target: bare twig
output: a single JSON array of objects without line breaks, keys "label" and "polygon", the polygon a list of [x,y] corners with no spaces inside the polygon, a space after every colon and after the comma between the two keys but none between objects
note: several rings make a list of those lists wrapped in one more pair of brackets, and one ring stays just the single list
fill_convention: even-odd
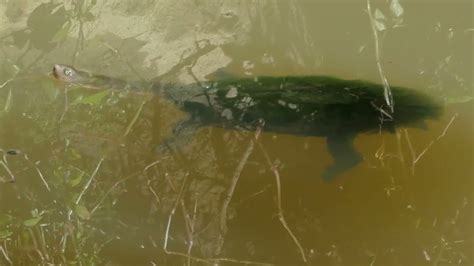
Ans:
[{"label": "bare twig", "polygon": [[178,205],[181,200],[187,180],[188,176],[188,175],[186,172],[180,191],[173,208],[172,209],[169,216],[166,233],[165,234],[165,239],[163,248],[164,248],[165,253],[168,253],[167,247],[168,243],[169,236],[169,232],[171,224],[172,217],[173,217],[176,211],[176,209]]},{"label": "bare twig", "polygon": [[190,266],[191,264],[191,258],[190,258],[192,250],[194,243],[194,237],[193,239],[194,231],[194,227],[196,219],[197,211],[198,196],[196,196],[195,202],[193,210],[193,218],[191,219],[189,236],[188,239],[188,245],[187,256],[188,254],[187,265]]},{"label": "bare twig", "polygon": [[220,233],[219,240],[216,251],[216,253],[218,256],[221,252],[222,247],[224,243],[224,237],[227,231],[227,213],[228,207],[232,199],[234,192],[243,169],[248,160],[249,157],[253,151],[255,143],[259,136],[261,130],[257,127],[254,138],[249,141],[247,148],[242,157],[234,172],[231,182],[231,184],[227,192],[221,209],[220,218]]},{"label": "bare twig", "polygon": [[259,147],[265,157],[267,162],[271,169],[275,177],[276,184],[277,188],[277,198],[278,216],[280,221],[282,225],[291,237],[298,248],[301,254],[302,260],[305,262],[307,262],[306,256],[303,248],[299,241],[295,235],[289,227],[286,221],[285,217],[283,213],[281,191],[281,181],[279,172],[277,166],[273,164],[268,154],[261,143],[259,141],[258,143]]},{"label": "bare twig", "polygon": [[404,131],[407,143],[411,153],[412,159],[412,167],[411,165],[412,174],[414,174],[416,164],[432,146],[432,145],[438,141],[446,135],[447,131],[454,121],[458,115],[458,113],[457,113],[452,116],[450,120],[440,135],[434,139],[424,148],[422,152],[420,152],[417,156],[411,141],[407,129],[404,129]]},{"label": "bare twig", "polygon": [[370,0],[367,0],[367,9],[370,20],[375,43],[375,54],[378,71],[381,79],[383,83],[384,91],[384,98],[386,103],[390,109],[391,113],[395,112],[394,111],[394,105],[392,93],[387,79],[384,73],[384,71],[381,64],[380,57],[379,39],[376,26],[375,23],[375,19],[373,16],[371,8]]},{"label": "bare twig", "polygon": [[0,85],[0,89],[7,85],[9,83],[15,80],[15,78],[11,78],[7,80],[2,84]]},{"label": "bare twig", "polygon": [[105,158],[101,158],[90,178],[77,198],[75,202],[76,205],[78,205],[81,199],[89,187],[92,182],[92,181],[97,174],[100,167],[104,159]]},{"label": "bare twig", "polygon": [[62,113],[58,122],[60,125],[64,119],[64,118],[66,114],[69,109],[69,101],[68,97],[69,85],[66,85],[64,89],[64,101],[65,101],[64,105],[64,109]]},{"label": "bare twig", "polygon": [[144,104],[145,106],[146,101],[143,101],[139,107],[133,118],[127,127],[123,135],[123,137],[127,136],[130,133],[131,129],[134,125],[138,119],[143,109]]},{"label": "bare twig", "polygon": [[147,171],[152,167],[160,163],[161,161],[162,160],[158,160],[148,165],[144,168],[143,172],[146,176]]},{"label": "bare twig", "polygon": [[36,165],[36,164],[30,161],[26,153],[24,155],[25,160],[31,164],[35,169],[40,177],[47,190],[50,192],[51,190],[47,182],[42,173]]},{"label": "bare twig", "polygon": [[114,189],[120,184],[136,175],[138,173],[131,175],[120,180],[115,183],[107,191],[103,196],[99,202],[96,205],[90,212],[91,215],[97,210],[106,198],[110,192]]},{"label": "bare twig", "polygon": [[4,257],[8,262],[11,265],[13,265],[13,263],[9,257],[8,254],[6,250],[6,248],[4,248],[1,244],[0,246],[0,250]]},{"label": "bare twig", "polygon": [[4,168],[10,176],[10,180],[6,180],[3,182],[8,182],[12,183],[15,182],[15,177],[14,175],[7,165],[3,160],[0,160],[0,163]]},{"label": "bare twig", "polygon": [[147,185],[150,191],[153,195],[158,205],[162,204],[161,203],[161,202],[157,194],[151,185],[151,183],[149,179],[147,182]]}]

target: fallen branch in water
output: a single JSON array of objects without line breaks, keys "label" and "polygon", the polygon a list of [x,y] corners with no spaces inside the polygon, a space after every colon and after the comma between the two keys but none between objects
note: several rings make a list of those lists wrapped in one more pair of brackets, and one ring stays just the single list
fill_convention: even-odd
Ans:
[{"label": "fallen branch in water", "polygon": [[248,160],[249,157],[253,151],[256,140],[257,141],[261,131],[262,130],[258,127],[255,133],[254,138],[249,141],[247,148],[242,157],[234,172],[231,182],[231,184],[225,196],[226,196],[223,203],[221,210],[220,217],[220,234],[216,251],[216,253],[218,256],[221,252],[224,242],[224,237],[227,231],[227,217],[228,207],[232,199],[234,192],[243,169]]}]

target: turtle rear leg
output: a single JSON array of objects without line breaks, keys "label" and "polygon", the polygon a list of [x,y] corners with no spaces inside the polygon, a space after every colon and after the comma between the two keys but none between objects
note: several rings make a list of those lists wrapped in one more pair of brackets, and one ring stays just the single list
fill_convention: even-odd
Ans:
[{"label": "turtle rear leg", "polygon": [[327,146],[330,153],[334,160],[334,164],[325,169],[322,178],[326,181],[330,181],[342,173],[354,167],[362,161],[362,157],[353,146],[354,135],[335,135],[333,136],[327,136]]}]

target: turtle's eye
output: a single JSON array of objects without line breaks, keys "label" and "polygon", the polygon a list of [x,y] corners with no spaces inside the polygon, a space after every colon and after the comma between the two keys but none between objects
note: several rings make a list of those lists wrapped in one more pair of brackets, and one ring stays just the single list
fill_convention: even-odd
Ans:
[{"label": "turtle's eye", "polygon": [[66,76],[72,76],[73,75],[73,71],[69,68],[65,68],[64,71],[63,71]]}]

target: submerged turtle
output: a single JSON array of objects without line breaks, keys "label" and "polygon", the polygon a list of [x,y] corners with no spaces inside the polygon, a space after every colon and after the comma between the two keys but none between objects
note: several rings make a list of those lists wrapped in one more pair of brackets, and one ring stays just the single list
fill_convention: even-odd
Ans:
[{"label": "submerged turtle", "polygon": [[[356,80],[345,80],[327,76],[291,76],[285,77],[234,78],[188,85],[154,83],[149,86],[155,93],[173,102],[189,116],[179,122],[173,131],[173,136],[165,140],[168,146],[174,147],[190,140],[197,128],[208,125],[226,128],[235,128],[254,131],[257,127],[263,127],[264,131],[305,136],[315,136],[326,137],[328,150],[334,159],[334,164],[327,168],[323,174],[324,179],[329,180],[360,163],[362,158],[353,145],[353,139],[357,134],[365,132],[377,132],[381,129],[393,132],[397,126],[418,127],[423,124],[426,119],[439,117],[442,109],[438,103],[426,95],[414,90],[398,87],[391,87],[396,108],[394,113],[385,112],[383,108],[384,99],[382,86],[371,82]],[[136,86],[121,80],[74,69],[70,66],[55,64],[52,72],[56,78],[68,83],[72,83],[91,88],[107,88],[137,90],[143,90],[143,86]]]}]

